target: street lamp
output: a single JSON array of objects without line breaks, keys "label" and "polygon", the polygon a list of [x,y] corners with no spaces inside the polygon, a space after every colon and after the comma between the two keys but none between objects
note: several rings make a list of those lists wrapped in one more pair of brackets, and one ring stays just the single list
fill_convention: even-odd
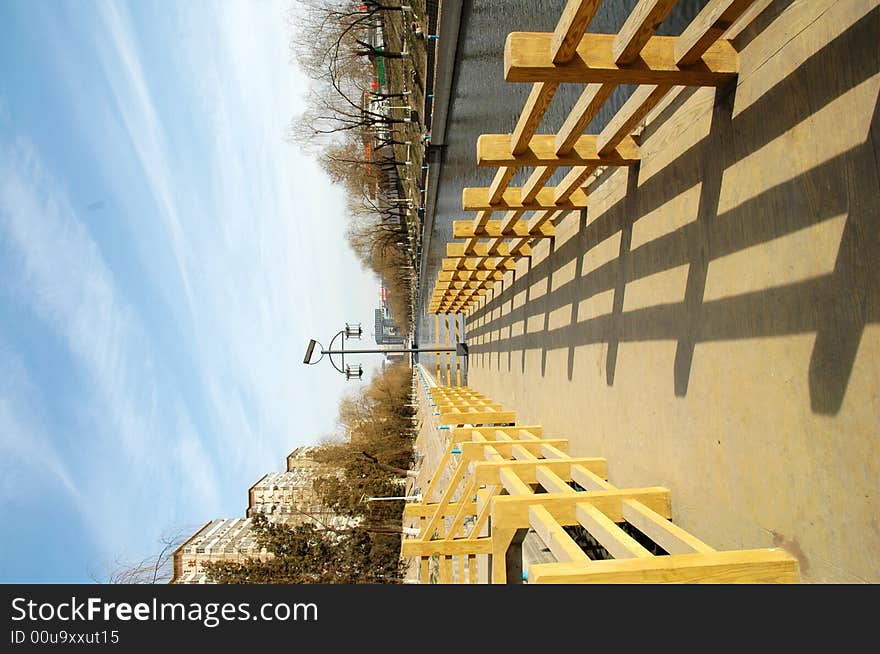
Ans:
[{"label": "street lamp", "polygon": [[[352,324],[346,323],[345,328],[336,333],[329,342],[329,346],[325,349],[321,342],[310,338],[304,358],[304,364],[314,365],[321,361],[326,355],[332,366],[349,380],[355,379],[360,380],[363,375],[363,367],[359,364],[345,364],[345,354],[385,354],[454,352],[458,356],[466,358],[468,354],[468,347],[466,343],[460,342],[454,347],[373,349],[345,349],[345,341],[352,339],[360,339],[363,333],[360,323]],[[313,360],[316,348],[320,351],[320,356]],[[343,338],[335,350],[334,343],[341,337]],[[333,359],[334,355],[339,356],[339,364]]]},{"label": "street lamp", "polygon": [[423,497],[420,490],[413,494],[400,496],[370,497],[363,493],[361,497],[361,502],[388,501],[402,500],[407,501],[412,501],[418,503],[422,503]]}]

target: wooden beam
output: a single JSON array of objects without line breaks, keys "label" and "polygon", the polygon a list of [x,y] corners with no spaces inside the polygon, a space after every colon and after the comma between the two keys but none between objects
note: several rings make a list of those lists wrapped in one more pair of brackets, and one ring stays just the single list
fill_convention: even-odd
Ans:
[{"label": "wooden beam", "polygon": [[[480,509],[476,520],[473,525],[468,539],[473,540],[478,538],[491,513],[492,505],[491,499],[500,493],[503,488],[499,485],[495,485],[478,491],[478,498],[481,496],[485,497],[485,502]],[[481,502],[478,500],[478,505]]]},{"label": "wooden beam", "polygon": [[511,496],[520,496],[535,495],[530,486],[521,479],[512,467],[504,466],[499,469],[499,482]]},{"label": "wooden beam", "polygon": [[550,48],[550,55],[553,62],[560,64],[569,61],[574,55],[583,35],[601,3],[601,0],[569,0],[561,15],[551,39]]},{"label": "wooden beam", "polygon": [[454,425],[459,424],[484,425],[489,424],[496,424],[515,423],[515,411],[495,411],[493,412],[457,412],[441,413],[439,417],[440,424]]},{"label": "wooden beam", "polygon": [[488,553],[492,551],[492,539],[490,538],[429,540],[415,539],[403,540],[401,544],[401,555],[405,557],[442,555],[454,555]]},{"label": "wooden beam", "polygon": [[613,83],[595,83],[587,85],[555,136],[554,149],[557,154],[565,154],[571,151],[577,141],[590,124],[616,87]]},{"label": "wooden beam", "polygon": [[484,412],[487,411],[501,411],[503,406],[499,403],[495,403],[482,401],[466,402],[450,402],[440,400],[436,405],[436,410],[442,413],[457,411],[466,412],[475,410]]},{"label": "wooden beam", "polygon": [[475,231],[481,230],[489,220],[492,214],[492,209],[488,208],[480,211],[478,213],[471,223]]},{"label": "wooden beam", "polygon": [[442,555],[440,556],[439,579],[439,584],[449,584],[453,583],[453,573],[452,560],[451,556]]},{"label": "wooden beam", "polygon": [[503,193],[516,171],[516,167],[502,167],[498,169],[489,188],[489,204],[493,205],[498,203]]},{"label": "wooden beam", "polygon": [[656,543],[664,550],[670,554],[682,554],[700,552],[706,553],[715,551],[714,549],[678,526],[636,501],[625,501],[623,505],[623,518],[630,524]]},{"label": "wooden beam", "polygon": [[[671,517],[671,495],[668,489],[661,487],[649,487],[600,491],[565,493],[548,493],[540,495],[540,503],[548,509],[557,521],[564,525],[579,525],[576,514],[576,505],[583,502],[592,504],[615,522],[622,522],[622,503],[626,500],[638,500],[659,514]],[[498,496],[493,499],[493,525],[516,529],[529,526],[528,517],[528,506],[535,503],[535,497]],[[531,482],[524,474],[518,476],[526,483]],[[515,461],[508,465],[516,465]]]},{"label": "wooden beam", "polygon": [[563,459],[568,457],[568,454],[562,449],[557,447],[550,439],[546,439],[539,442],[540,447],[539,451],[543,457],[550,459],[558,458]]},{"label": "wooden beam", "polygon": [[575,493],[576,491],[568,485],[566,481],[556,474],[549,468],[545,466],[538,466],[536,469],[536,475],[538,483],[549,493]]},{"label": "wooden beam", "polygon": [[622,140],[628,137],[639,123],[673,87],[666,85],[644,85],[637,88],[609,122],[599,135],[596,146],[600,155],[607,152],[612,152]]},{"label": "wooden beam", "polygon": [[[427,488],[423,494],[423,502],[426,504],[432,501],[433,494],[437,488],[444,473],[444,470],[450,460],[453,447],[451,442],[446,448],[436,468]],[[439,345],[439,318],[435,323],[435,329],[436,345]]]},{"label": "wooden beam", "polygon": [[570,166],[593,165],[623,166],[634,165],[639,161],[639,148],[633,139],[624,139],[614,152],[600,156],[596,146],[597,135],[582,135],[575,142],[570,152],[560,154],[556,154],[555,135],[549,134],[533,136],[526,151],[517,155],[510,152],[506,134],[483,134],[477,138],[477,166],[503,166],[507,165],[528,166]]},{"label": "wooden beam", "polygon": [[[460,506],[453,519],[447,533],[447,538],[456,538],[462,526],[466,516],[475,515],[476,511],[476,502],[460,502]],[[475,483],[472,480],[462,493],[460,497],[464,499],[473,497],[476,489]]]},{"label": "wooden beam", "polygon": [[552,221],[564,212],[550,209],[539,214],[531,221],[531,229],[536,230],[543,229],[544,226],[548,224],[552,224]]},{"label": "wooden beam", "polygon": [[568,562],[580,564],[581,566],[590,564],[590,559],[558,522],[556,522],[546,508],[540,505],[529,506],[529,517],[530,525],[557,559],[562,562]]},{"label": "wooden beam", "polygon": [[620,528],[615,522],[611,520],[603,513],[590,504],[583,503],[576,506],[576,515],[580,524],[616,559],[629,558],[644,558],[653,556],[650,552]]},{"label": "wooden beam", "polygon": [[[544,441],[539,441],[517,440],[504,442],[496,441],[490,441],[497,452],[504,457],[508,457],[512,456],[511,448],[515,445],[521,446],[525,448],[530,452],[534,454],[541,454],[543,446],[552,444],[562,450],[568,448],[568,443],[567,439],[548,439]],[[481,458],[482,454],[482,449],[485,445],[485,442],[466,441],[460,443],[463,458],[467,460]]]},{"label": "wooden beam", "polygon": [[[476,243],[472,252],[466,252],[466,244],[462,243],[447,243],[446,250],[447,257],[458,257],[463,258],[472,255],[483,257],[489,256],[488,243]],[[511,256],[510,247],[506,244],[501,244],[498,248],[497,254],[501,256]],[[520,256],[531,256],[531,251],[529,247],[520,252]]]},{"label": "wooden beam", "polygon": [[540,82],[534,84],[521,114],[510,138],[510,145],[511,151],[517,154],[523,152],[528,146],[528,142],[535,133],[549,105],[558,86],[555,82]]},{"label": "wooden beam", "polygon": [[516,262],[510,259],[503,257],[494,257],[489,259],[481,258],[445,258],[441,259],[441,269],[448,271],[464,271],[468,270],[499,271],[516,270]]},{"label": "wooden beam", "polygon": [[[521,190],[521,202],[525,205],[534,201],[547,182],[555,172],[557,168],[550,166],[541,166],[536,168],[526,181]],[[555,192],[553,197],[555,198]]]},{"label": "wooden beam", "polygon": [[558,203],[567,199],[581,187],[591,173],[596,170],[596,166],[579,166],[572,168],[569,172],[555,189],[554,201]]},{"label": "wooden beam", "polygon": [[635,60],[643,47],[653,35],[675,4],[677,0],[641,0],[631,12],[613,41],[612,56],[615,62],[619,64],[628,64]]},{"label": "wooden beam", "polygon": [[530,82],[551,81],[566,83],[663,84],[689,86],[723,86],[736,77],[739,67],[737,52],[728,41],[715,41],[692,66],[680,66],[676,64],[674,50],[677,37],[652,36],[642,49],[639,58],[631,64],[623,66],[616,64],[612,51],[615,35],[599,34],[584,34],[574,58],[566,64],[554,64],[549,54],[551,34],[532,32],[512,32],[507,37],[504,55],[505,80],[509,82]]},{"label": "wooden beam", "polygon": [[488,280],[502,280],[504,275],[503,271],[476,270],[458,271],[448,271],[442,270],[438,272],[438,279],[442,281],[449,281]]},{"label": "wooden beam", "polygon": [[446,290],[468,289],[479,288],[483,288],[486,280],[476,280],[478,281],[459,282],[461,281],[447,282],[438,282],[435,287],[435,291]]},{"label": "wooden beam", "polygon": [[[560,203],[555,203],[556,191],[555,187],[546,187],[539,190],[534,199],[528,202],[523,201],[523,189],[516,187],[507,188],[498,206],[503,208],[521,212],[530,211],[537,211],[545,209],[578,210],[587,207],[587,194],[581,189],[576,189]],[[484,187],[465,187],[462,193],[462,203],[466,211],[479,210],[478,208],[486,205],[488,198],[488,190]]]},{"label": "wooden beam", "polygon": [[454,493],[458,487],[466,471],[466,466],[459,464],[455,471],[447,486],[441,496],[435,512],[427,523],[420,532],[420,537],[425,540],[430,540],[433,536],[435,530],[440,528],[442,533],[443,518]]},{"label": "wooden beam", "polygon": [[477,434],[491,441],[495,441],[497,433],[503,433],[514,438],[520,438],[520,431],[527,431],[539,438],[543,435],[543,427],[539,425],[530,425],[528,426],[498,427],[478,427],[456,428],[450,430],[450,437],[451,443],[456,444],[473,440],[473,435]]},{"label": "wooden beam", "polygon": [[571,563],[534,564],[528,568],[528,583],[550,583],[559,584],[592,583],[604,584],[613,583],[642,584],[673,583],[703,583],[720,584],[739,583],[758,584],[799,582],[799,569],[797,560],[782,549],[763,549],[639,558],[593,561],[587,566]]},{"label": "wooden beam", "polygon": [[[404,513],[404,517],[432,517],[439,506],[435,503],[431,504],[410,502],[405,504]],[[454,516],[461,508],[460,503],[455,503],[449,503],[444,509],[443,516]],[[475,504],[471,501],[469,508],[475,508]]]},{"label": "wooden beam", "polygon": [[674,48],[674,61],[680,66],[687,66],[698,62],[703,55],[745,11],[753,4],[754,0],[710,0],[677,39]]},{"label": "wooden beam", "polygon": [[615,490],[615,487],[606,481],[603,475],[599,475],[584,466],[574,465],[571,471],[572,480],[588,491]]},{"label": "wooden beam", "polygon": [[536,238],[545,237],[550,237],[554,235],[554,227],[550,224],[534,230],[530,230],[530,224],[528,220],[517,220],[506,230],[502,231],[502,221],[498,220],[488,222],[480,232],[475,232],[471,221],[453,221],[453,239],[476,237],[514,237],[531,236]]},{"label": "wooden beam", "polygon": [[571,480],[571,465],[581,465],[601,476],[607,475],[607,461],[603,458],[579,458],[555,459],[542,459],[534,461],[473,462],[474,479],[481,483],[490,484],[499,483],[499,471],[501,467],[508,466],[516,470],[517,474],[527,483],[538,483],[536,468],[542,465],[566,480]]}]

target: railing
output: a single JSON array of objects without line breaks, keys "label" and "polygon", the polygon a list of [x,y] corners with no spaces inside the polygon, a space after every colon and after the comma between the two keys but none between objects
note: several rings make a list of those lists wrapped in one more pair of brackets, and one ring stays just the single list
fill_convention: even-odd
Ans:
[{"label": "railing", "polygon": [[[430,558],[439,558],[439,583],[517,583],[526,577],[529,583],[795,583],[799,581],[799,562],[781,548],[718,551],[672,522],[671,492],[663,487],[618,488],[607,481],[607,461],[603,458],[569,456],[567,438],[545,438],[541,425],[515,425],[515,414],[468,387],[438,387],[424,388],[451,437],[420,503],[406,504],[404,518],[419,521],[418,537],[402,541],[402,556],[420,558],[420,582],[431,583]],[[524,576],[516,565],[508,565],[510,552],[531,528],[556,557],[556,562],[531,565]],[[599,544],[604,558],[591,560],[565,527],[580,526]],[[449,479],[448,469],[453,462],[454,471]]]},{"label": "railing", "polygon": [[[462,243],[449,242],[428,308],[429,313],[468,313],[521,258],[531,256],[531,247],[537,240],[554,237],[554,222],[570,211],[587,208],[588,198],[584,186],[594,174],[608,167],[631,166],[640,162],[639,147],[633,137],[651,111],[677,86],[723,86],[735,79],[739,71],[738,52],[722,36],[749,8],[755,0],[711,0],[679,37],[653,36],[656,29],[675,5],[675,0],[640,0],[617,35],[585,33],[602,0],[569,0],[553,33],[514,32],[508,35],[504,52],[505,81],[534,84],[512,134],[482,134],[477,141],[477,165],[498,168],[490,187],[463,189],[463,211],[476,212],[475,219],[453,222],[453,238],[466,240]],[[537,134],[541,119],[561,83],[578,83],[587,85],[557,134]],[[598,135],[584,133],[617,85],[638,84],[636,90]],[[535,168],[522,187],[508,186],[518,168]],[[571,169],[556,187],[545,186],[559,168]],[[503,211],[500,221],[491,217]]]}]

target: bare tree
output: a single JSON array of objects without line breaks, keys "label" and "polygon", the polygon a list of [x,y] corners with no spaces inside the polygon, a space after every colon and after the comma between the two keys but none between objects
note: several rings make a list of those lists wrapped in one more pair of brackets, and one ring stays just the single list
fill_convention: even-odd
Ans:
[{"label": "bare tree", "polygon": [[121,557],[117,558],[110,573],[103,579],[93,573],[89,574],[96,583],[115,584],[164,584],[169,582],[173,576],[173,552],[189,538],[189,532],[182,529],[175,529],[162,535],[159,539],[159,551],[137,560],[131,560]]}]

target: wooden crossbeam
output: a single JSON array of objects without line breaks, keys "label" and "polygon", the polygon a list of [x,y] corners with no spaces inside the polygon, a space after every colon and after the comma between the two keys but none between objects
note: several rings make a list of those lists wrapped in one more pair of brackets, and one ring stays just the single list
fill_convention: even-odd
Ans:
[{"label": "wooden crossbeam", "polygon": [[[557,203],[556,198],[557,191],[555,187],[547,187],[539,189],[531,201],[525,202],[523,196],[523,189],[516,187],[511,187],[505,190],[498,207],[505,209],[523,212],[528,211],[537,211],[547,209],[557,209],[569,211],[586,208],[588,200],[587,195],[582,189],[577,188]],[[462,203],[465,211],[473,211],[487,205],[488,197],[488,189],[484,187],[465,187],[462,193]]]},{"label": "wooden crossbeam", "polygon": [[600,5],[601,0],[569,0],[561,15],[551,39],[550,48],[550,55],[553,62],[562,63],[569,61],[574,55],[584,33]]},{"label": "wooden crossbeam", "polygon": [[[447,533],[447,538],[456,538],[464,522],[466,516],[476,514],[476,502],[461,502],[459,510],[454,517]],[[461,498],[472,498],[476,489],[475,484],[472,480],[461,495]]]},{"label": "wooden crossbeam", "polygon": [[489,221],[480,232],[475,232],[471,221],[453,221],[453,238],[488,237],[517,237],[530,236],[534,238],[546,238],[554,235],[554,229],[552,225],[546,225],[537,229],[532,229],[528,220],[516,220],[506,230],[502,230],[502,221]]},{"label": "wooden crossbeam", "polygon": [[479,483],[492,484],[499,483],[499,472],[502,467],[510,467],[525,483],[538,483],[536,471],[537,466],[544,466],[567,481],[572,478],[570,470],[572,465],[580,465],[603,477],[607,475],[607,462],[604,458],[586,457],[559,459],[545,459],[526,461],[505,461],[501,462],[485,461],[472,462],[473,476]]},{"label": "wooden crossbeam", "polygon": [[430,540],[435,530],[442,526],[442,519],[455,492],[464,476],[466,471],[466,466],[459,464],[443,493],[438,504],[435,512],[427,523],[420,531],[420,538],[424,540]]},{"label": "wooden crossbeam", "polygon": [[578,139],[593,120],[616,87],[614,83],[593,83],[587,85],[555,136],[554,143],[554,149],[557,154],[565,154],[571,151]]},{"label": "wooden crossbeam", "polygon": [[459,281],[482,280],[490,279],[493,280],[499,280],[503,279],[504,271],[475,270],[457,271],[450,271],[442,270],[437,272],[439,281]]},{"label": "wooden crossbeam", "polygon": [[544,543],[559,561],[575,563],[582,566],[592,563],[584,552],[564,529],[560,524],[555,521],[549,511],[539,504],[529,507],[529,519],[530,525],[536,532]]},{"label": "wooden crossbeam", "polygon": [[614,151],[606,155],[599,155],[596,145],[597,135],[583,135],[577,138],[571,150],[563,154],[556,154],[555,135],[551,134],[536,135],[532,137],[528,149],[521,154],[511,154],[506,134],[483,134],[477,138],[477,165],[482,166],[502,166],[506,165],[529,166],[568,166],[593,165],[623,166],[634,165],[639,161],[639,148],[633,139],[624,139]]},{"label": "wooden crossbeam", "polygon": [[[466,252],[466,244],[462,243],[447,243],[446,250],[447,257],[454,258],[464,258],[470,255],[474,255],[482,257],[490,256],[488,249],[488,244],[483,242],[479,242],[474,245],[472,252]],[[497,250],[498,256],[514,256],[509,245],[502,243]],[[517,253],[521,256],[531,256],[531,249],[527,247]]]},{"label": "wooden crossbeam", "polygon": [[525,206],[534,201],[546,183],[552,176],[555,172],[557,168],[550,166],[541,166],[536,168],[524,184],[521,190],[521,201]]},{"label": "wooden crossbeam", "polygon": [[639,123],[660,101],[671,90],[672,86],[664,85],[644,85],[637,88],[606,126],[599,135],[596,146],[600,154],[612,151],[623,139],[628,137]]},{"label": "wooden crossbeam", "polygon": [[489,204],[493,205],[498,203],[503,193],[516,171],[516,167],[502,167],[498,169],[489,188]]},{"label": "wooden crossbeam", "polygon": [[516,415],[514,411],[469,412],[456,412],[441,413],[439,417],[439,423],[451,425],[460,424],[468,424],[475,425],[516,423]]},{"label": "wooden crossbeam", "polygon": [[458,444],[473,440],[473,436],[476,434],[488,440],[496,440],[498,434],[504,434],[515,439],[522,439],[520,432],[527,432],[539,438],[543,435],[543,427],[539,425],[528,425],[526,426],[500,427],[478,427],[456,428],[450,430],[450,440],[452,444]]},{"label": "wooden crossbeam", "polygon": [[478,212],[477,216],[473,219],[472,224],[475,231],[482,229],[489,220],[492,214],[492,208],[488,208]]},{"label": "wooden crossbeam", "polygon": [[612,46],[612,56],[614,61],[619,64],[629,63],[636,59],[642,49],[653,35],[657,27],[661,24],[675,4],[677,0],[641,0],[631,12],[618,33],[615,37]]},{"label": "wooden crossbeam", "polygon": [[[622,505],[625,500],[636,499],[664,517],[671,517],[671,495],[668,489],[661,487],[647,487],[571,493],[551,493],[541,494],[540,501],[561,525],[579,525],[576,515],[576,505],[586,501],[596,507],[615,522],[623,522]],[[534,497],[517,497],[499,496],[493,499],[493,524],[503,528],[515,529],[529,526],[528,517],[528,506],[535,502]],[[535,465],[528,462],[508,462],[509,465]],[[530,479],[519,476],[528,484]]]},{"label": "wooden crossbeam", "polygon": [[622,513],[625,520],[652,540],[670,554],[680,554],[700,552],[706,553],[715,551],[713,548],[648,508],[638,501],[625,501],[623,505]]},{"label": "wooden crossbeam", "polygon": [[472,297],[485,295],[491,288],[494,282],[484,282],[485,287],[458,290],[454,289],[436,289],[432,297],[432,304],[436,304],[439,308],[449,307],[457,303],[468,299]]},{"label": "wooden crossbeam", "polygon": [[[496,452],[505,457],[510,457],[514,446],[522,447],[534,454],[541,454],[543,445],[550,444],[559,448],[560,450],[567,449],[568,445],[567,439],[548,439],[544,441],[518,440],[520,439],[506,442],[490,441]],[[462,442],[460,445],[463,459],[470,460],[481,457],[482,450],[485,446],[485,442]]]},{"label": "wooden crossbeam", "polygon": [[[499,468],[498,481],[511,496],[519,496],[521,497],[530,496],[534,494],[529,485],[525,483],[511,467],[506,466]],[[495,462],[501,464],[506,462]]]},{"label": "wooden crossbeam", "polygon": [[580,524],[615,558],[637,558],[654,557],[649,551],[625,532],[613,521],[595,507],[586,503],[576,505],[576,516]]},{"label": "wooden crossbeam", "polygon": [[460,281],[442,282],[438,282],[434,289],[440,290],[447,289],[464,289],[483,288],[485,280],[479,281],[458,282]]},{"label": "wooden crossbeam", "polygon": [[558,203],[567,199],[574,193],[579,190],[584,182],[592,172],[596,170],[597,166],[579,166],[572,168],[555,189],[554,203]]},{"label": "wooden crossbeam", "polygon": [[445,258],[441,259],[441,270],[452,271],[464,271],[468,270],[485,271],[493,271],[497,270],[504,271],[516,269],[516,261],[505,257],[498,257],[480,258]]},{"label": "wooden crossbeam", "polygon": [[[410,502],[405,504],[404,509],[404,517],[430,517],[438,510],[438,504],[434,503],[431,504]],[[450,517],[455,515],[461,508],[461,503],[457,502],[451,502],[442,511],[443,517]],[[470,502],[467,509],[476,509],[476,503]]]},{"label": "wooden crossbeam", "polygon": [[598,475],[584,466],[574,465],[571,471],[572,480],[588,491],[615,490],[614,486],[607,482],[604,476]]},{"label": "wooden crossbeam", "polygon": [[468,554],[484,554],[492,552],[492,538],[484,538],[468,539],[464,538],[435,540],[411,539],[403,540],[401,544],[401,556],[408,557],[442,555],[446,556]]},{"label": "wooden crossbeam", "polygon": [[602,34],[585,34],[578,45],[576,55],[569,63],[554,65],[549,53],[552,34],[532,32],[513,32],[508,35],[505,46],[504,57],[505,80],[509,82],[531,82],[552,81],[563,83],[663,84],[689,86],[723,86],[736,77],[739,67],[737,52],[729,42],[722,40],[716,41],[706,49],[696,63],[686,66],[677,65],[674,50],[677,37],[652,36],[641,50],[637,60],[625,66],[618,65],[613,54],[614,35]]},{"label": "wooden crossbeam", "polygon": [[745,11],[753,4],[755,0],[711,0],[700,12],[676,40],[673,57],[678,66],[688,66],[694,64],[704,57],[704,54]]},{"label": "wooden crossbeam", "polygon": [[531,222],[531,230],[537,230],[541,229],[548,224],[552,224],[552,220],[553,220],[564,212],[556,210],[548,210],[536,215]]},{"label": "wooden crossbeam", "polygon": [[709,583],[716,584],[739,583],[761,584],[772,583],[797,583],[799,579],[799,567],[796,559],[781,549],[763,549],[623,559],[593,561],[587,566],[576,563],[558,563],[534,564],[528,568],[528,583],[551,583],[560,584],[591,583],[606,584],[611,583],[646,584],[669,583]]},{"label": "wooden crossbeam", "polygon": [[545,466],[538,466],[536,469],[536,475],[538,483],[549,493],[575,493],[576,491],[563,479],[549,468]]},{"label": "wooden crossbeam", "polygon": [[558,84],[550,81],[534,84],[512,134],[510,138],[510,145],[511,151],[518,154],[527,149],[529,141],[536,131],[556,91]]}]

